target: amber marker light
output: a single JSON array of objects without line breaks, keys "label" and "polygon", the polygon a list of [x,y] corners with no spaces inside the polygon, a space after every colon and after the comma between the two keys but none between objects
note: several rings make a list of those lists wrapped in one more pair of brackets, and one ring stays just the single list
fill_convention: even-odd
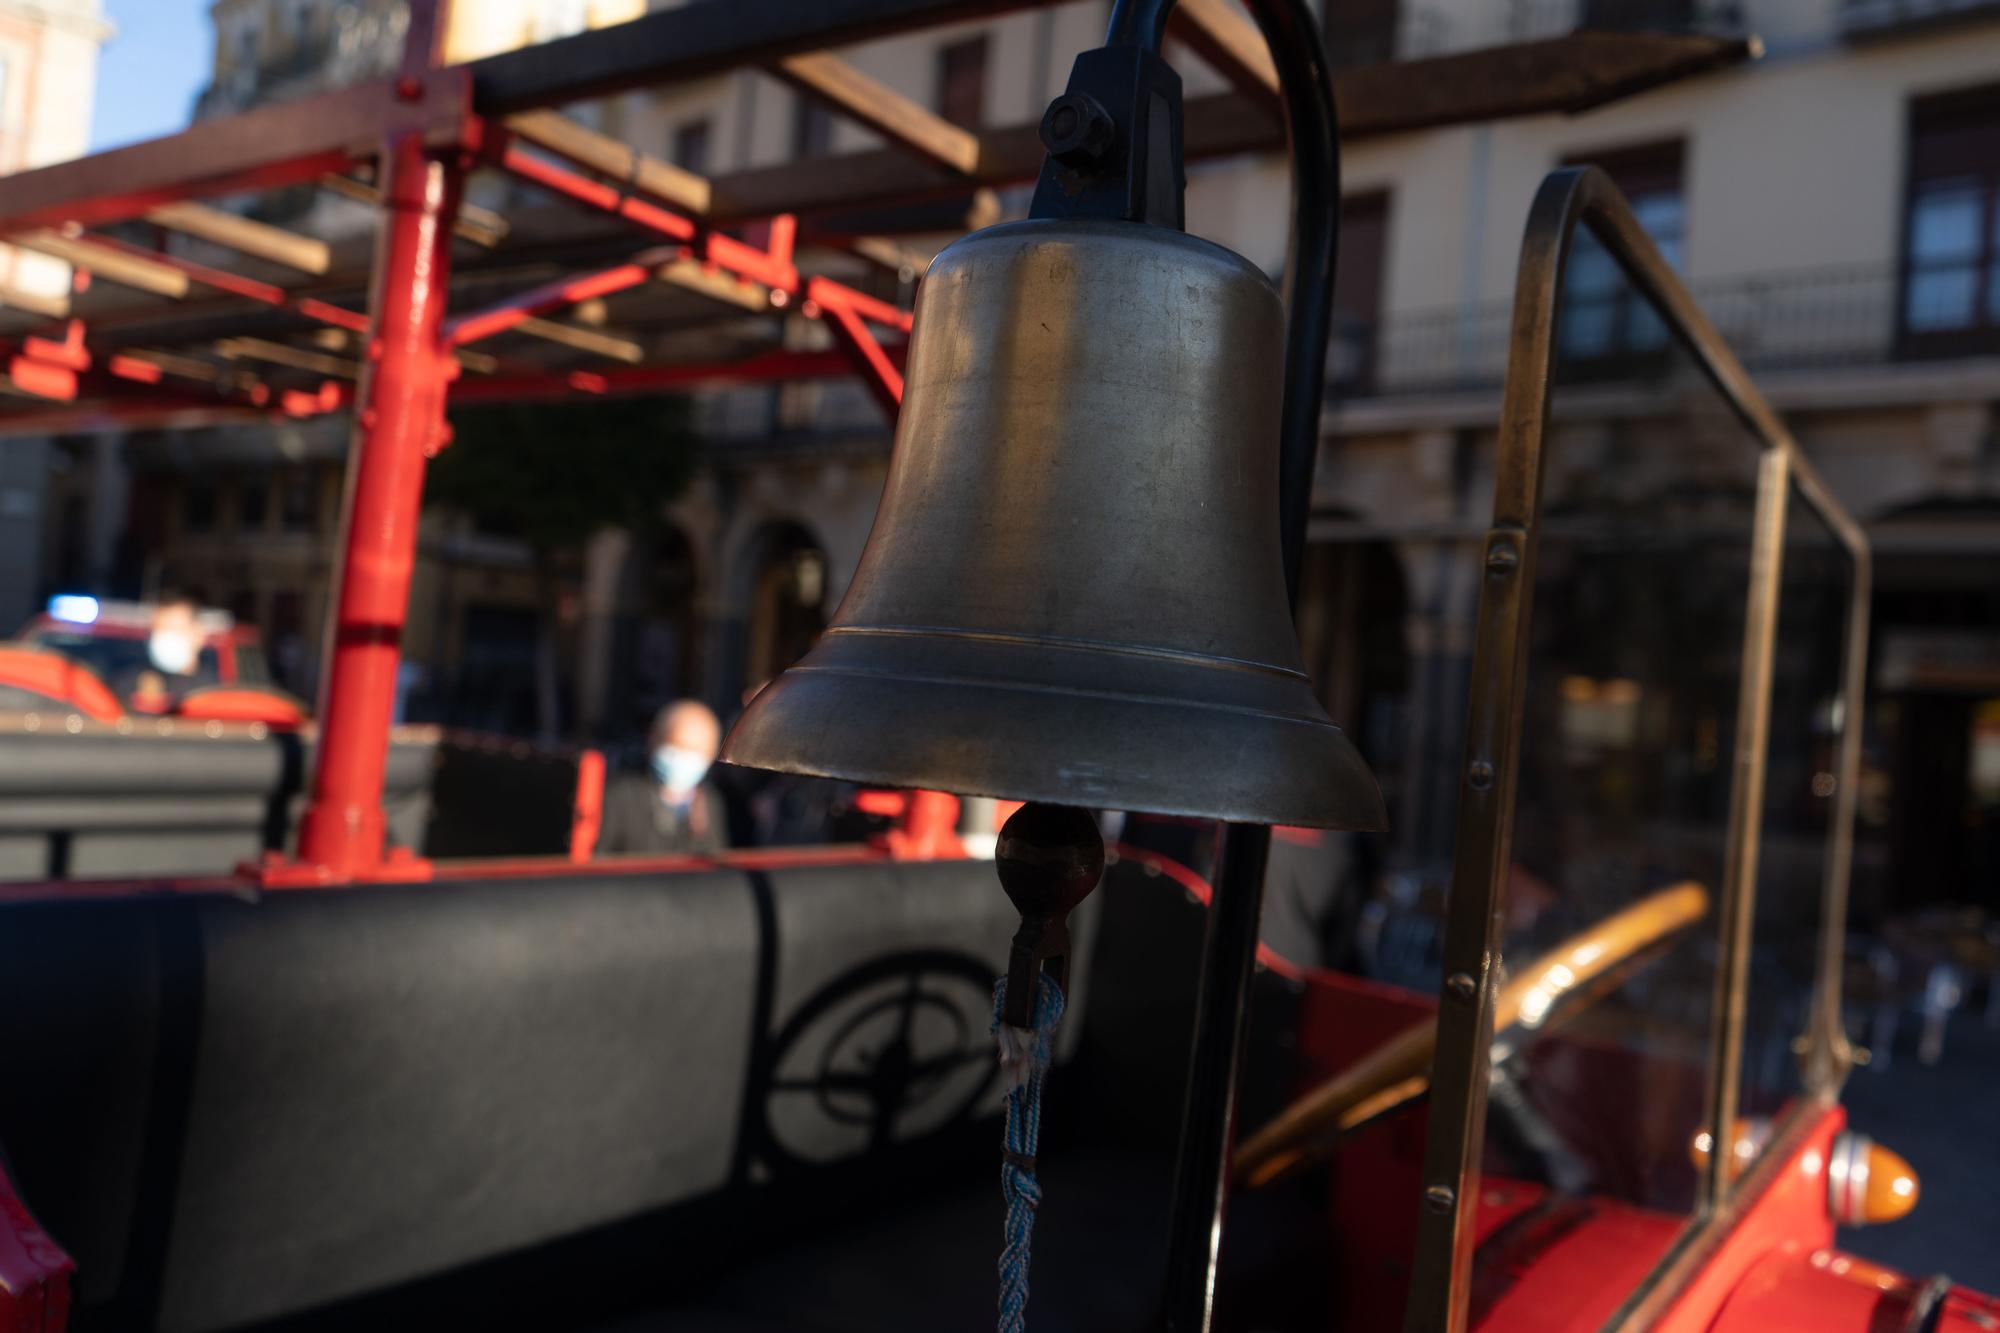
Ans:
[{"label": "amber marker light", "polygon": [[1919,1198],[1919,1183],[1915,1171],[1904,1158],[1863,1135],[1850,1131],[1841,1134],[1834,1143],[1827,1167],[1830,1212],[1838,1224],[1854,1226],[1892,1222],[1909,1214]]}]

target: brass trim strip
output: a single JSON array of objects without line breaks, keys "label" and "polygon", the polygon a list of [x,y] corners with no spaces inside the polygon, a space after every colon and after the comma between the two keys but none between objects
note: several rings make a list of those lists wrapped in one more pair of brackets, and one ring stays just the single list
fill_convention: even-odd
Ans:
[{"label": "brass trim strip", "polygon": [[879,670],[862,667],[799,663],[787,669],[787,675],[823,675],[882,680],[915,684],[987,689],[1002,692],[1102,699],[1145,706],[1176,707],[1237,715],[1337,732],[1342,730],[1337,724],[1317,718],[1207,700],[1192,700],[1178,696],[1143,695],[1124,691],[1001,680],[962,675]]},{"label": "brass trim strip", "polygon": [[1310,683],[1303,671],[1251,660],[1142,645],[1068,637],[924,626],[868,626],[832,626],[823,633],[829,636],[904,636],[945,638],[972,642],[1007,644],[1040,648],[1049,647],[1144,657],[1200,667],[1246,671]]}]

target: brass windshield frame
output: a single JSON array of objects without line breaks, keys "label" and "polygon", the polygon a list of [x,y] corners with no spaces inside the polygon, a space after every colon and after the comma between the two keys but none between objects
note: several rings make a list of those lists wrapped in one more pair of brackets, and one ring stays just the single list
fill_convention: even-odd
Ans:
[{"label": "brass windshield frame", "polygon": [[[1520,257],[1499,429],[1492,524],[1485,537],[1448,918],[1445,928],[1437,1041],[1417,1238],[1405,1324],[1406,1333],[1462,1333],[1467,1324],[1493,1030],[1525,694],[1534,573],[1541,529],[1543,477],[1564,272],[1576,226],[1586,225],[1758,442],[1757,492],[1718,923],[1721,948],[1705,1116],[1709,1127],[1734,1123],[1737,1106],[1787,505],[1795,492],[1827,525],[1851,563],[1852,579],[1840,679],[1844,710],[1822,898],[1822,928],[1812,1013],[1800,1049],[1807,1094],[1774,1132],[1761,1169],[1802,1129],[1800,1117],[1833,1100],[1851,1060],[1840,1017],[1840,969],[1857,778],[1871,569],[1867,539],[1804,458],[1794,439],[1643,229],[1610,177],[1595,167],[1571,167],[1546,176],[1531,207]],[[1720,1152],[1709,1154],[1693,1217],[1671,1250],[1606,1326],[1642,1328],[1673,1298],[1733,1221],[1737,1200],[1751,1198],[1771,1176],[1765,1168],[1732,1180]]]}]

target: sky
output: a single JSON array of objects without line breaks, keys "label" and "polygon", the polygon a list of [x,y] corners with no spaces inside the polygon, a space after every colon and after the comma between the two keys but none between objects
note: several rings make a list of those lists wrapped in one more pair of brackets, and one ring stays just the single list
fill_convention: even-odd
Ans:
[{"label": "sky", "polygon": [[207,11],[211,0],[106,0],[104,11],[117,30],[100,54],[90,143],[92,152],[172,132],[187,125],[195,95],[207,81],[212,57],[212,37]]}]

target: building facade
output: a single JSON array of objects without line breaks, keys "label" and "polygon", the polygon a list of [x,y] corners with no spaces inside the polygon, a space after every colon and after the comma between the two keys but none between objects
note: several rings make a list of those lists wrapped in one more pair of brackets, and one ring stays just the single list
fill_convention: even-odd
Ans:
[{"label": "building facade", "polygon": [[[1543,116],[1361,140],[1345,151],[1339,334],[1316,489],[1302,628],[1310,666],[1336,719],[1352,727],[1389,789],[1396,832],[1383,856],[1420,893],[1438,890],[1448,857],[1477,571],[1471,558],[1487,518],[1515,258],[1532,194],[1551,169],[1591,162],[1610,172],[1877,548],[1875,629],[1857,907],[2000,895],[2000,577],[2000,10],[2000,5],[1879,0],[1755,0],[1731,6],[1465,3],[1335,5],[1332,47],[1349,58],[1422,55],[1612,23],[1721,25],[1759,38],[1760,58],[1577,116]],[[886,465],[888,431],[863,397],[838,386],[797,386],[712,404],[707,469],[674,515],[677,611],[700,639],[688,685],[721,703],[783,666],[834,606],[860,555]],[[1563,425],[1583,455],[1647,474],[1631,440],[1707,438],[1729,430],[1602,252],[1584,242],[1569,274],[1562,354],[1576,388]],[[856,67],[968,125],[1026,122],[1063,84],[1069,54],[1093,43],[1107,7],[1084,3],[846,51]],[[869,136],[756,74],[626,100],[614,110],[625,138],[698,171],[732,170],[869,145]],[[1188,226],[1280,272],[1288,217],[1284,162],[1241,158],[1190,168]],[[1191,94],[1220,86],[1193,58],[1181,58]],[[659,607],[626,602],[613,618],[658,616]],[[1666,469],[1656,479],[1663,496],[1691,479]]]},{"label": "building facade", "polygon": [[[1330,27],[1336,63],[1427,55],[1597,26],[1703,26],[1757,35],[1761,58],[1574,116],[1541,116],[1364,139],[1346,148],[1337,347],[1317,478],[1301,627],[1309,665],[1335,718],[1351,727],[1388,787],[1396,830],[1379,854],[1414,894],[1436,891],[1448,854],[1480,535],[1487,519],[1514,264],[1531,197],[1549,170],[1587,161],[1610,172],[1879,551],[1859,904],[2000,893],[2000,268],[2000,5],[1983,0],[1649,0],[1642,4],[1570,0],[1337,0]],[[652,533],[605,532],[563,562],[553,606],[519,546],[440,512],[428,519],[408,646],[420,706],[445,719],[521,729],[536,716],[517,685],[555,618],[563,732],[594,738],[631,737],[651,706],[688,692],[724,707],[795,659],[830,615],[857,563],[887,468],[889,425],[857,385],[829,382],[711,393],[696,404],[702,462],[693,484]],[[137,441],[130,566],[152,581],[194,587],[264,623],[305,691],[316,659],[344,438],[333,423],[268,431],[242,456],[185,467],[172,439]],[[1583,243],[1572,261],[1563,323],[1565,503],[1605,502],[1598,474],[1634,476],[1633,521],[1666,522],[1697,486],[1729,493],[1726,474],[1662,465],[1679,442],[1729,431],[1604,255]],[[1102,28],[1108,4],[1089,0],[851,48],[852,65],[964,126],[1031,123]],[[572,110],[646,152],[707,175],[870,147],[871,134],[764,74],[741,73]],[[290,93],[326,72],[382,65],[401,34],[394,5],[221,0],[211,113]],[[1284,162],[1259,156],[1198,164],[1188,175],[1188,227],[1280,272],[1288,217]],[[449,50],[464,59],[631,16],[630,2],[458,4]],[[958,199],[889,219],[912,258],[905,280],[967,221],[1020,213],[1024,195]],[[1560,727],[1581,745],[1619,735],[1629,680],[1609,664],[1577,671]],[[1224,86],[1191,55],[1174,53],[1192,95]],[[1891,886],[1888,864],[1929,887]]]},{"label": "building facade", "polygon": [[[0,175],[81,155],[88,147],[98,50],[111,33],[97,0],[0,0]],[[45,521],[52,469],[65,465],[45,441],[19,441],[0,451],[0,607],[8,611],[30,605],[38,591],[43,546],[54,539],[55,526]],[[72,275],[67,265],[47,256],[0,244],[0,307],[44,318],[60,318],[67,310]]]}]

